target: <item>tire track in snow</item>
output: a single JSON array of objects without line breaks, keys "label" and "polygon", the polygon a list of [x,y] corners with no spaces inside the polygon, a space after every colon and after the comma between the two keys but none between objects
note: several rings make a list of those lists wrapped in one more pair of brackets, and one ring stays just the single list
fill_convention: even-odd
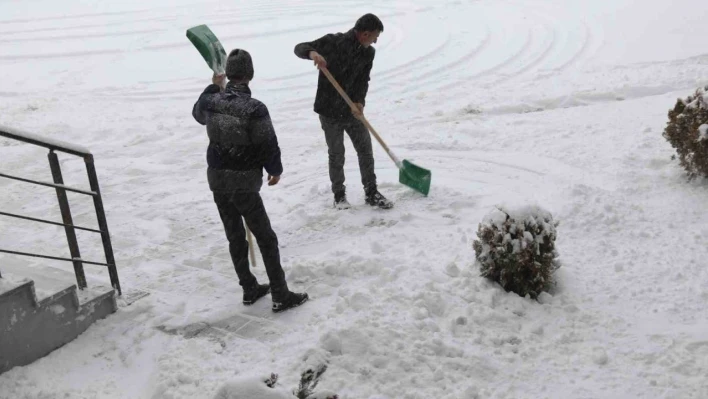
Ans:
[{"label": "tire track in snow", "polygon": [[555,71],[562,71],[568,68],[574,64],[582,58],[589,51],[590,47],[594,40],[594,35],[591,29],[584,20],[583,22],[584,34],[581,48],[568,59],[567,61],[557,68],[555,68]]},{"label": "tire track in snow", "polygon": [[[478,45],[466,54],[439,67],[412,77],[396,75],[397,79],[404,78],[408,82],[416,82],[416,88],[421,88],[433,90],[445,90],[463,87],[471,80],[479,79],[486,76],[491,75],[521,59],[525,54],[529,52],[534,42],[534,35],[528,29],[524,32],[526,40],[518,49],[507,57],[482,70],[450,82],[449,78],[478,59],[485,59],[485,55],[489,57],[487,50],[494,47],[498,40],[498,32],[492,32],[489,23],[485,27],[484,37]],[[391,87],[403,87],[398,92],[404,93],[409,90],[406,85],[392,83],[380,85],[371,92],[375,93],[389,91]],[[542,54],[540,58],[546,56]]]},{"label": "tire track in snow", "polygon": [[554,48],[556,44],[556,31],[552,29],[551,37],[550,41],[545,49],[533,59],[526,64],[521,66],[520,69],[504,75],[504,76],[496,81],[497,82],[510,79],[518,76],[534,68],[540,64],[547,59],[549,54]]},{"label": "tire track in snow", "polygon": [[[548,59],[550,54],[558,48],[558,37],[561,30],[558,26],[565,27],[558,18],[546,10],[542,14],[538,11],[542,6],[535,5],[533,8],[516,3],[516,6],[526,9],[530,13],[534,14],[539,19],[544,21],[543,27],[551,31],[551,40],[547,48],[540,53],[538,57],[519,69],[505,76],[504,79],[511,77],[516,77],[533,69]],[[583,21],[583,28],[584,33],[581,48],[571,56],[569,60],[565,62],[559,67],[553,69],[556,71],[561,71],[574,62],[587,50],[591,33],[585,21]],[[501,81],[501,79],[492,83],[493,86]]]},{"label": "tire track in snow", "polygon": [[[405,80],[406,85],[396,84],[396,81],[379,86],[371,92],[380,92],[398,86],[403,87],[397,92],[402,93],[407,92],[410,82],[415,82],[416,88],[422,88],[427,89],[433,87],[444,90],[448,87],[457,87],[469,81],[469,78],[459,79],[453,83],[449,83],[449,77],[471,64],[473,60],[482,59],[492,56],[492,53],[485,51],[494,47],[495,43],[499,42],[499,32],[492,30],[491,26],[485,19],[484,36],[474,49],[472,49],[462,56],[450,61],[445,58],[446,63],[429,71],[423,72],[413,76],[397,75],[398,80]],[[522,46],[515,52],[509,56],[478,72],[473,75],[478,78],[493,73],[506,66],[514,62],[528,52],[533,43],[533,35],[527,30],[525,33],[526,40]],[[449,36],[453,34],[456,36],[463,36],[457,32],[448,32]],[[449,29],[446,25],[442,29]],[[440,87],[440,86],[447,83],[447,86]]]},{"label": "tire track in snow", "polygon": [[500,69],[512,64],[522,57],[528,50],[533,40],[532,35],[528,34],[524,43],[518,50],[507,58],[494,65],[493,65],[471,75],[458,79],[451,83],[448,83],[442,86],[437,87],[433,90],[446,91],[451,89],[463,87],[467,83],[473,80],[477,80],[486,76],[492,75]]},{"label": "tire track in snow", "polygon": [[[451,90],[464,87],[466,83],[497,74],[501,77],[494,80],[488,85],[493,86],[535,70],[549,60],[551,55],[558,49],[558,37],[560,32],[564,32],[567,24],[560,24],[558,20],[547,13],[538,13],[538,5],[531,7],[509,2],[510,7],[523,8],[525,16],[531,15],[542,21],[540,25],[550,32],[550,42],[540,50],[536,50],[536,55],[517,69],[507,73],[503,73],[503,69],[510,67],[517,61],[528,55],[533,44],[533,40],[527,40],[522,49],[504,62],[487,68],[482,71],[467,75],[456,79],[452,82],[439,86],[434,90]],[[562,71],[575,63],[588,52],[593,38],[592,31],[583,20],[582,24],[584,33],[581,47],[557,68],[553,68],[554,71]],[[532,32],[527,31],[527,35],[534,37]]]},{"label": "tire track in snow", "polygon": [[129,21],[109,22],[97,24],[89,24],[65,26],[40,28],[22,30],[0,31],[0,37],[16,36],[28,34],[48,32],[54,32],[58,31],[62,32],[78,30],[83,30],[93,28],[103,28],[111,26],[120,26],[129,25],[133,26],[137,23],[146,22],[165,22],[174,21],[177,17],[166,17],[162,17],[141,19],[137,19]]},{"label": "tire track in snow", "polygon": [[[180,39],[167,43],[148,45],[127,50],[121,48],[107,49],[86,50],[52,53],[34,54],[8,54],[0,55],[0,60],[16,61],[37,59],[68,58],[85,57],[94,55],[121,54],[128,52],[158,51],[192,46],[180,34]],[[323,24],[303,26],[272,31],[238,34],[228,34],[219,36],[222,42],[243,40],[243,39],[275,36],[326,28],[337,27],[351,23],[350,18]],[[308,3],[308,8],[304,10],[301,6],[294,6],[284,7],[278,4],[262,6],[262,12],[256,6],[257,13],[248,14],[248,10],[239,9],[234,11],[234,15],[251,20],[255,17],[262,16],[263,19],[269,19],[275,16],[281,15],[284,10],[291,9],[301,14],[309,12],[322,11],[318,4]],[[7,24],[31,22],[89,18],[94,18],[152,13],[164,8],[114,12],[96,13],[40,18],[32,20],[13,20],[3,21]],[[222,21],[209,24],[215,26],[226,24],[232,25],[235,21],[228,18]],[[382,17],[404,16],[405,12],[399,11],[386,14]],[[119,34],[96,34],[95,37],[110,37],[119,36]],[[56,41],[56,37],[36,39],[38,41],[45,41],[49,42]],[[22,38],[21,40],[30,42],[34,38]],[[179,9],[190,9],[194,6],[183,6]],[[161,16],[153,20],[163,20],[168,17]],[[153,19],[144,19],[143,22],[149,22]],[[153,32],[137,32],[134,34],[143,33],[155,33]],[[63,29],[63,27],[46,29]],[[131,24],[131,21],[126,21],[125,24]],[[218,14],[223,18],[223,14]],[[97,25],[101,27],[106,25]]]},{"label": "tire track in snow", "polygon": [[[339,29],[343,26],[351,25],[351,18],[343,19],[342,20],[313,25],[308,25],[304,27],[295,27],[278,30],[272,30],[264,32],[236,34],[228,35],[228,34],[220,36],[220,41],[224,42],[231,41],[236,41],[240,39],[245,39],[269,37],[312,31],[313,30],[333,28]],[[190,42],[185,44],[183,40],[170,43],[146,46],[138,51],[163,50],[191,46]],[[408,12],[400,11],[379,15],[383,19],[406,15]],[[415,12],[422,12],[428,9],[422,9]]]},{"label": "tire track in snow", "polygon": [[[426,87],[426,83],[437,82],[439,79],[432,79],[441,76],[443,72],[451,72],[465,65],[476,58],[488,47],[490,40],[490,35],[488,30],[484,37],[478,45],[459,58],[452,60],[441,66],[410,78],[398,73],[394,75],[399,79],[404,78],[409,81],[416,82],[416,87]],[[396,81],[389,83],[385,83],[376,87],[377,89],[371,91],[374,92],[385,91],[390,88],[400,86]],[[408,88],[403,89],[408,91]]]},{"label": "tire track in snow", "polygon": [[39,37],[35,38],[31,37],[0,39],[0,43],[13,43],[36,42],[41,42],[46,41],[50,42],[72,40],[81,40],[111,37],[129,36],[132,35],[153,34],[159,32],[164,32],[168,29],[149,29],[147,30],[138,30],[121,32],[103,33],[91,33],[45,37]]},{"label": "tire track in snow", "polygon": [[405,72],[411,69],[417,65],[422,61],[432,56],[437,53],[442,51],[449,46],[450,42],[450,36],[448,33],[446,40],[442,43],[418,57],[412,59],[402,64],[392,68],[390,68],[375,74],[377,78],[379,77],[384,78],[392,76],[399,76],[403,72]]},{"label": "tire track in snow", "polygon": [[[111,11],[54,16],[30,18],[24,18],[0,20],[0,25],[4,25],[26,23],[32,23],[52,21],[63,21],[82,18],[93,19],[104,17],[139,15],[148,14],[159,14],[165,16],[159,11],[166,10],[172,11],[181,10],[192,11],[196,8],[201,10],[210,8],[209,5],[220,5],[224,3],[217,1],[211,1],[207,2],[203,2],[198,5],[192,4],[177,6],[167,6],[129,10],[117,11]],[[236,14],[253,16],[247,12],[258,12],[263,11],[270,16],[285,11],[298,9],[302,9],[302,5],[291,5],[291,2],[284,1],[271,1],[264,4],[249,4],[245,6],[239,5],[233,12]],[[304,5],[313,10],[321,10],[323,5],[329,5],[333,3],[326,1],[309,1]],[[356,4],[363,4],[361,1]],[[125,23],[130,23],[131,19]]]},{"label": "tire track in snow", "polygon": [[[450,41],[448,36],[448,39],[438,46],[422,55],[393,68],[390,68],[380,73],[374,75],[375,78],[385,78],[389,76],[400,76],[400,74],[404,73],[413,68],[421,61],[431,56],[447,47]],[[314,72],[306,72],[302,73],[267,79],[264,81],[272,82],[303,77],[308,76],[312,76]],[[271,91],[289,91],[301,89],[308,89],[312,88],[312,84],[303,84],[299,85],[271,89]],[[300,102],[298,101],[304,101],[303,97],[292,101]]]},{"label": "tire track in snow", "polygon": [[[141,101],[145,102],[169,99],[191,99],[195,91],[201,90],[201,84],[198,89],[143,90],[132,92],[125,92],[121,94],[112,93],[111,98],[121,98],[128,101]],[[398,75],[403,71],[415,68],[419,61],[429,57],[449,45],[449,40],[446,41],[424,54],[399,66],[384,71],[385,74]],[[342,21],[338,22],[316,25],[310,25],[306,27],[292,28],[271,33],[268,35],[276,35],[339,26],[347,22]],[[299,110],[313,100],[309,96],[284,101],[290,106],[280,107],[280,111],[290,111]],[[302,72],[304,73],[291,74],[263,79],[264,82],[278,82],[311,76],[314,72]],[[285,92],[312,88],[311,83],[293,86],[270,88],[270,92]],[[423,7],[409,12],[396,12],[390,13],[385,17],[400,16],[418,13],[425,13],[436,7]],[[250,38],[264,36],[259,33],[225,36],[222,41],[237,38]],[[483,42],[463,58],[475,57],[482,49]],[[141,50],[152,48],[166,48],[164,44],[139,49]],[[184,46],[185,44],[181,42],[177,46]],[[457,60],[458,63],[465,60]]]}]

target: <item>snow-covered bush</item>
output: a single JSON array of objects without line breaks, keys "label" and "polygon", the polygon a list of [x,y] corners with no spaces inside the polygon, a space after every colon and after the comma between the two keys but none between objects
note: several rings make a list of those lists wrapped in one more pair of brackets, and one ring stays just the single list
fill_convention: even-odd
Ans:
[{"label": "snow-covered bush", "polygon": [[547,290],[554,282],[551,274],[560,267],[555,246],[557,224],[550,213],[538,207],[533,206],[512,210],[504,209],[500,207],[486,216],[483,222],[479,224],[477,235],[478,239],[473,242],[476,257],[481,269],[481,275],[499,283],[507,291],[512,291],[521,296],[528,295],[535,299],[542,292]]},{"label": "snow-covered bush", "polygon": [[695,94],[684,99],[678,99],[674,108],[668,112],[669,121],[664,131],[663,136],[677,151],[680,163],[687,172],[689,181],[699,176],[708,177],[708,87],[697,89]]}]

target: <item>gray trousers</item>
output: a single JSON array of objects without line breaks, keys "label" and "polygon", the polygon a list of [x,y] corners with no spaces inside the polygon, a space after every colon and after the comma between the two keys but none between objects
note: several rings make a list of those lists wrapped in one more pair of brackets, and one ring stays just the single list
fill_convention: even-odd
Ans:
[{"label": "gray trousers", "polygon": [[288,290],[283,269],[281,267],[277,236],[273,230],[259,193],[214,192],[213,196],[223,223],[226,235],[229,242],[229,248],[233,264],[241,286],[245,289],[249,289],[255,286],[257,282],[249,267],[249,249],[243,219],[255,237],[264,261],[266,272],[270,281],[272,295],[273,299],[285,295]]},{"label": "gray trousers", "polygon": [[329,172],[333,194],[345,190],[344,181],[345,181],[344,168],[345,159],[344,132],[348,134],[357,153],[362,184],[366,193],[376,190],[377,186],[372,146],[370,134],[362,122],[352,116],[339,119],[334,119],[320,115],[320,120],[325,136],[328,147],[329,161]]}]

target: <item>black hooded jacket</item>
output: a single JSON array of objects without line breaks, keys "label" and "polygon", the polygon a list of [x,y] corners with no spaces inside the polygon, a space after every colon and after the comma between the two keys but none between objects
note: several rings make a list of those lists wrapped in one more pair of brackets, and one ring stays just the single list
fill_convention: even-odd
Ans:
[{"label": "black hooded jacket", "polygon": [[[371,46],[365,47],[360,44],[353,29],[345,33],[329,34],[314,41],[301,43],[295,46],[294,52],[300,58],[309,59],[309,52],[315,51],[324,57],[327,63],[327,68],[349,96],[354,103],[365,104],[365,100],[368,89],[368,83],[370,79],[370,73],[375,55],[375,49]],[[320,115],[332,118],[341,118],[351,116],[351,109],[324,75],[320,71],[318,82],[317,92],[313,110]]]},{"label": "black hooded jacket", "polygon": [[251,97],[251,92],[247,84],[234,84],[229,82],[222,93],[217,85],[208,86],[193,107],[193,116],[201,125],[206,125],[209,142],[207,150],[207,173],[210,190],[217,192],[258,192],[262,185],[263,168],[271,175],[278,176],[283,172],[281,153],[268,110],[263,103]]}]

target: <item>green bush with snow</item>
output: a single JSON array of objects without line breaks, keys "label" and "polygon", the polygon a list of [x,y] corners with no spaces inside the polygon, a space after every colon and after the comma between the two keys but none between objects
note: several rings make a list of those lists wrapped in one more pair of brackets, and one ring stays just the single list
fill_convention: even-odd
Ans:
[{"label": "green bush with snow", "polygon": [[552,275],[560,266],[555,245],[557,224],[550,213],[538,207],[528,207],[512,210],[499,207],[485,217],[484,221],[479,224],[477,235],[478,239],[473,242],[476,258],[481,269],[481,275],[499,283],[505,290],[514,292],[521,296],[528,295],[535,300],[541,292],[546,291],[554,284]]},{"label": "green bush with snow", "polygon": [[681,166],[687,171],[689,181],[699,176],[708,177],[708,87],[698,89],[693,95],[683,99],[678,99],[673,109],[668,112],[669,121],[662,136],[676,149]]}]

